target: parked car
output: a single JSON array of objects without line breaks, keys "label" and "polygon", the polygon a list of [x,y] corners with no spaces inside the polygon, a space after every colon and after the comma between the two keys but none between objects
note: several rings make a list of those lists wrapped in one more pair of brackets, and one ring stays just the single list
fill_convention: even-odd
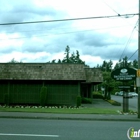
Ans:
[{"label": "parked car", "polygon": [[116,92],[115,95],[118,96],[123,96],[123,91],[119,91],[121,92]]},{"label": "parked car", "polygon": [[119,92],[115,92],[116,97],[117,96]]},{"label": "parked car", "polygon": [[[116,92],[115,95],[118,96],[123,96],[124,95],[125,97],[124,91],[119,91],[121,92]],[[129,98],[135,97],[134,96],[134,94],[133,96],[130,92],[125,95]]]},{"label": "parked car", "polygon": [[130,94],[134,97],[138,97],[138,94],[135,92],[129,92],[129,94]]},{"label": "parked car", "polygon": [[133,98],[133,95],[130,93],[128,93],[126,94],[122,97],[126,97],[124,96],[126,95],[127,98]]}]

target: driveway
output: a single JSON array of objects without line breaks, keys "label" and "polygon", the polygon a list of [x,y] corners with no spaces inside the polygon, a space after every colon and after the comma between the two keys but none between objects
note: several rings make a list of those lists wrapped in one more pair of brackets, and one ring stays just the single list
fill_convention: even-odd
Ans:
[{"label": "driveway", "polygon": [[[138,97],[134,97],[132,98],[128,98],[129,102],[129,109],[136,111],[138,110]],[[124,97],[120,96],[111,95],[111,98],[116,101],[121,102],[119,103],[123,104],[123,98]]]},{"label": "driveway", "polygon": [[89,107],[102,108],[110,108],[119,109],[119,110],[123,107],[119,106],[116,106],[112,105],[106,101],[102,99],[93,99],[93,100],[92,104],[82,104],[83,107]]},{"label": "driveway", "polygon": [[[119,110],[123,110],[123,98],[124,97],[120,96],[111,95],[111,99],[121,103],[121,106],[116,106],[112,105],[106,101],[102,99],[93,99],[93,103],[91,104],[82,104],[83,107],[88,107],[103,108],[113,108],[117,110],[118,109]],[[137,97],[132,97],[134,98],[130,98],[129,101],[129,110],[137,111],[137,107],[138,109],[137,105],[138,99]]]}]

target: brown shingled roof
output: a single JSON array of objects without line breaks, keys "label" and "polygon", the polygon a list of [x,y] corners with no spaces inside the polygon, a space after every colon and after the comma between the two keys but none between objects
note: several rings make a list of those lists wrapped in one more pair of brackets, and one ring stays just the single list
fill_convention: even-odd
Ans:
[{"label": "brown shingled roof", "polygon": [[83,64],[61,64],[43,63],[0,63],[0,79],[2,80],[6,79],[22,80],[80,80],[85,81],[86,79],[84,68],[86,66]]},{"label": "brown shingled roof", "polygon": [[103,78],[101,70],[97,68],[85,68],[86,80],[86,82],[102,82],[103,80]]}]

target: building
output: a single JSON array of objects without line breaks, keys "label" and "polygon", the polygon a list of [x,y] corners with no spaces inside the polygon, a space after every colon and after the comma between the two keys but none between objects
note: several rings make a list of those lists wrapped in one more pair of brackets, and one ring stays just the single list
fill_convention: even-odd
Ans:
[{"label": "building", "polygon": [[[94,85],[96,85],[102,82],[103,80],[102,74],[100,70],[95,68],[88,68],[83,64],[68,64],[48,63],[0,63],[0,103],[3,104],[8,100],[10,104],[39,104],[40,102],[40,91],[42,86],[48,87],[47,88],[47,99],[46,104],[49,105],[76,105],[76,100],[79,95],[86,97],[92,97],[91,94],[93,90]],[[8,99],[7,98],[8,95]]]}]

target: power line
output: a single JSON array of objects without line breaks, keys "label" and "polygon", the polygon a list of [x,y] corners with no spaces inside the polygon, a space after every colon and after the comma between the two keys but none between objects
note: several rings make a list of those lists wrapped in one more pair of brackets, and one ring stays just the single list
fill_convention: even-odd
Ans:
[{"label": "power line", "polygon": [[6,25],[10,25],[23,24],[33,24],[38,23],[53,22],[61,22],[65,21],[80,20],[94,19],[105,18],[109,18],[120,17],[129,18],[129,16],[132,16],[139,15],[139,13],[134,13],[132,14],[125,14],[119,15],[105,16],[90,17],[81,18],[77,18],[65,19],[52,20],[38,21],[24,22],[20,22],[6,23],[1,23],[0,26]]},{"label": "power line", "polygon": [[102,0],[111,10],[118,14],[119,17],[121,15],[113,8],[107,3],[103,0]]},{"label": "power line", "polygon": [[[80,33],[80,32],[90,32],[90,31],[95,31],[95,30],[106,30],[106,29],[114,29],[114,28],[120,28],[120,27],[124,27],[124,26],[114,26],[114,27],[108,27],[108,28],[89,29],[89,30],[77,30],[77,31],[71,31],[71,32],[61,32],[61,33],[56,33],[56,32],[53,34],[51,35],[74,34],[74,33]],[[50,33],[53,33],[53,32],[49,32],[49,34],[41,34],[41,35],[35,35],[31,37],[43,37],[43,36],[51,36],[49,35]],[[23,38],[28,38],[28,37],[15,37],[15,38],[0,39],[1,40],[23,39]],[[21,31],[21,32],[33,32],[33,31],[40,31],[41,30]],[[126,26],[125,26],[126,27]]]},{"label": "power line", "polygon": [[138,22],[138,19],[132,31],[128,40],[122,53],[120,57],[120,59],[121,59],[125,51],[128,46],[128,45],[130,42],[133,34]]},{"label": "power line", "polygon": [[129,60],[133,57],[138,50],[138,49],[127,59]]}]

